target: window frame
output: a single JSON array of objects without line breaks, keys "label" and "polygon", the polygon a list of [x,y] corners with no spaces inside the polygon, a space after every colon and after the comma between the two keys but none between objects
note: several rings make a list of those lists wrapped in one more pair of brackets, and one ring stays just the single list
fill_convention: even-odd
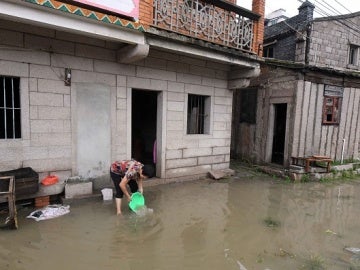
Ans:
[{"label": "window frame", "polygon": [[[274,50],[275,52],[274,47],[275,46],[270,45],[272,46],[264,46],[263,49],[263,57],[268,58],[273,58],[275,57]],[[271,51],[271,56],[269,56],[269,52]]]},{"label": "window frame", "polygon": [[349,50],[348,61],[348,65],[353,66],[358,66],[359,64],[359,56],[360,46],[355,44],[349,44]]},{"label": "window frame", "polygon": [[[21,81],[20,77],[14,76],[8,76],[0,75],[0,94],[0,140],[4,141],[7,140],[15,140],[23,138],[22,117],[23,112],[22,108],[21,97],[22,93],[21,88]],[[11,97],[9,101],[9,93]]]},{"label": "window frame", "polygon": [[[325,85],[324,88],[323,111],[322,109],[322,124],[325,125],[339,125],[340,121],[342,103],[343,93],[343,87],[333,86],[329,85]],[[330,120],[329,118],[330,115]]]},{"label": "window frame", "polygon": [[[201,95],[190,93],[188,93],[187,98],[186,121],[187,119],[186,128],[186,135],[210,135],[210,126],[211,104],[211,96],[205,95]],[[200,108],[200,112],[195,112],[196,124],[192,120],[194,116],[190,111],[194,111],[192,110],[197,107],[194,106],[198,104]],[[194,129],[194,124],[196,125],[195,130]],[[203,119],[199,119],[200,116]],[[197,99],[199,100],[192,100]]]},{"label": "window frame", "polygon": [[257,110],[257,103],[258,93],[257,89],[251,88],[247,88],[249,89],[242,89],[240,93],[240,108],[239,123],[241,123],[256,124]]}]

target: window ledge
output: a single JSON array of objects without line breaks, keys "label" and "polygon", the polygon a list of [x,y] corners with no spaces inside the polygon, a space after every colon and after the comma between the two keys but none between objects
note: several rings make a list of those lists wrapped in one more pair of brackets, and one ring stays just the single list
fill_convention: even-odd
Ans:
[{"label": "window ledge", "polygon": [[360,67],[356,65],[349,64],[345,67],[348,69],[356,70],[360,70]]}]

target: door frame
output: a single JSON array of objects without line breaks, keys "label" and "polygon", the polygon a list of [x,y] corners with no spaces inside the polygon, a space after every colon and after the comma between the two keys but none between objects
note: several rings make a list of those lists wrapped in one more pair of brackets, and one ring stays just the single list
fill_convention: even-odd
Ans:
[{"label": "door frame", "polygon": [[288,99],[280,98],[275,98],[270,101],[269,112],[267,135],[266,143],[265,158],[265,162],[268,163],[272,163],[273,140],[274,133],[275,113],[275,105],[280,104],[286,104],[287,106],[286,117],[286,125],[284,143],[284,159],[283,166],[286,166],[285,167],[289,165],[289,131],[291,104],[289,100]]},{"label": "door frame", "polygon": [[130,97],[129,101],[127,104],[127,130],[130,130],[127,133],[127,151],[126,151],[128,158],[131,158],[132,148],[131,150],[132,140],[132,96],[133,90],[137,90],[152,91],[157,93],[157,98],[156,133],[156,147],[157,145],[156,154],[157,158],[156,169],[156,177],[161,178],[165,178],[165,174],[166,140],[166,119],[167,97],[167,93],[163,91],[159,91],[150,89],[138,88],[127,88],[127,96]]}]

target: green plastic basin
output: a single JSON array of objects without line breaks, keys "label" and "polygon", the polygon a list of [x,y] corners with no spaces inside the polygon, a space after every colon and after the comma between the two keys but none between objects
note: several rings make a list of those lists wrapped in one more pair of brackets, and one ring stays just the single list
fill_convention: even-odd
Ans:
[{"label": "green plastic basin", "polygon": [[129,203],[129,208],[133,211],[135,212],[143,207],[144,207],[145,203],[144,195],[139,192],[134,192],[131,197],[131,201]]}]

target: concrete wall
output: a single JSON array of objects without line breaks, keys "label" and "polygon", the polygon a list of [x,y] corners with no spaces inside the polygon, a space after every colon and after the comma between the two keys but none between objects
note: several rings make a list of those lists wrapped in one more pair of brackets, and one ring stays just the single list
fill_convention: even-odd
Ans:
[{"label": "concrete wall", "polygon": [[[293,110],[295,102],[295,89],[297,84],[298,76],[294,71],[268,66],[262,66],[262,71],[259,77],[251,80],[250,86],[258,91],[257,97],[256,124],[239,123],[239,107],[234,108],[233,121],[233,128],[237,136],[232,138],[232,152],[238,157],[242,159],[257,163],[262,163],[271,162],[271,155],[274,117],[273,112],[273,104],[287,103],[288,129],[292,129],[293,117]],[[286,160],[290,154],[291,144],[291,139],[289,133],[287,135],[287,143],[285,156]],[[241,89],[236,93],[240,96]]]},{"label": "concrete wall", "polygon": [[[86,91],[86,84],[95,86],[89,93],[93,92],[95,88],[103,89],[110,98],[110,108],[105,115],[109,116],[110,133],[111,153],[109,157],[92,158],[91,163],[130,158],[131,152],[130,140],[131,136],[131,89],[155,90],[161,92],[163,108],[161,127],[164,136],[161,143],[162,177],[167,178],[185,177],[203,174],[211,169],[229,168],[230,154],[231,112],[232,104],[232,92],[227,89],[227,75],[230,67],[222,64],[175,54],[151,50],[149,57],[134,64],[120,64],[116,62],[116,51],[121,44],[81,36],[38,27],[32,27],[7,21],[0,21],[0,75],[21,77],[22,113],[22,140],[0,140],[0,170],[6,170],[29,166],[43,174],[55,172],[63,178],[79,173],[83,168],[79,169],[79,163],[76,157],[79,150],[79,141],[86,140],[86,132],[79,132],[79,123],[83,123],[80,114],[76,113],[79,108],[77,101],[79,91]],[[209,95],[211,99],[211,133],[206,135],[186,135],[186,102],[188,93]],[[64,86],[64,68],[72,68],[72,86]],[[88,168],[90,175],[98,168]],[[101,164],[105,168],[108,164]],[[83,126],[82,131],[88,127]]]}]

